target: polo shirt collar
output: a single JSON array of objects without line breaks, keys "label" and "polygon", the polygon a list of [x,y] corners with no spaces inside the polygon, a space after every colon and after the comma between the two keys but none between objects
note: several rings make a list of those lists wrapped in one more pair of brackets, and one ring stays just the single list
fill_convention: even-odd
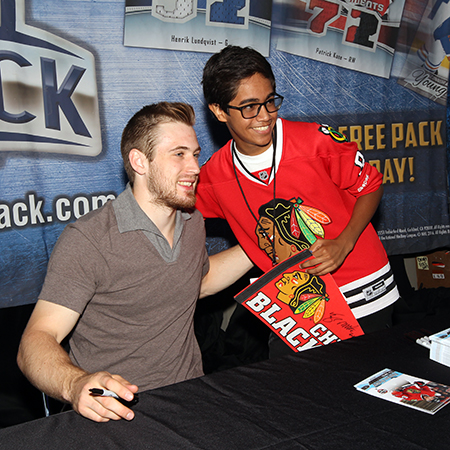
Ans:
[{"label": "polo shirt collar", "polygon": [[[153,222],[140,207],[133,194],[130,184],[128,183],[124,191],[117,197],[113,203],[114,209],[119,230],[120,233],[131,231],[142,230],[162,236],[161,232]],[[174,241],[176,241],[181,233],[184,221],[191,219],[191,214],[185,211],[177,210],[176,220]]]}]

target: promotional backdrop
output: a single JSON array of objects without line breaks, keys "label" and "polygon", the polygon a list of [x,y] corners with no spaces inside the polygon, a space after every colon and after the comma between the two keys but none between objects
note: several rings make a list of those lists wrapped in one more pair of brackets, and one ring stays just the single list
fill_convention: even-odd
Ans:
[{"label": "promotional backdrop", "polygon": [[[197,120],[195,127],[202,150],[202,164],[229,138],[225,129],[213,120],[204,103],[201,86],[202,68],[212,53],[229,43],[254,46],[267,55],[276,76],[278,93],[286,97],[279,116],[328,124],[357,142],[366,159],[383,173],[385,193],[374,223],[389,255],[428,251],[450,244],[450,223],[448,214],[446,112],[448,72],[448,38],[449,8],[446,3],[420,0],[395,0],[391,2],[292,0],[257,1],[173,0],[1,0],[0,52],[0,256],[0,308],[36,302],[51,251],[65,225],[119,194],[127,183],[120,154],[120,133],[130,117],[144,105],[162,100],[190,102],[196,110]],[[212,238],[207,242],[210,250],[227,244]],[[184,16],[183,22],[158,19],[158,14],[172,20]],[[159,39],[170,31],[170,44]],[[228,24],[240,17],[239,29]],[[138,23],[151,15],[152,23]],[[173,47],[188,42],[195,47]],[[196,20],[188,20],[195,10]]]}]

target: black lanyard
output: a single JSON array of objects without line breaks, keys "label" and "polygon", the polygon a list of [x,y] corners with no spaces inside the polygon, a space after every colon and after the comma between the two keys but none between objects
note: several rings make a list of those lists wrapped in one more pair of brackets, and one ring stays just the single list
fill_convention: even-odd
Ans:
[{"label": "black lanyard", "polygon": [[[265,231],[261,229],[263,236],[271,243],[272,249],[272,263],[274,267],[277,263],[276,260],[274,243],[275,235],[275,210],[276,188],[276,146],[277,140],[276,127],[275,127],[272,135],[273,155],[271,168],[271,172],[270,177],[273,172],[273,198],[271,202],[273,211],[273,225],[272,240]],[[236,180],[246,205],[249,211],[255,220],[258,226],[258,220],[256,216],[251,209],[239,180],[234,161],[234,157],[238,161],[247,174],[259,181],[244,165],[238,157],[234,139],[231,144],[232,156],[232,160],[233,168]]]}]

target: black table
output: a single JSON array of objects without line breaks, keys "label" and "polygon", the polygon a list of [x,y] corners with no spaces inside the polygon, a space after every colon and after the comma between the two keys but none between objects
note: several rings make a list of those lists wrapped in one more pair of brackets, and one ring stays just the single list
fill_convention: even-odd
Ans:
[{"label": "black table", "polygon": [[0,446],[1,450],[64,449],[246,449],[286,450],[292,449],[449,449],[450,405],[432,415],[388,402],[357,391],[353,385],[370,375],[386,367],[429,380],[450,385],[450,368],[430,360],[428,350],[407,337],[407,332],[422,329],[432,332],[437,332],[449,326],[448,320],[432,316],[417,324],[410,324],[300,353],[229,370],[140,394],[140,401],[134,408],[136,416],[132,422],[118,421],[98,424],[83,418],[72,411],[0,430]]}]

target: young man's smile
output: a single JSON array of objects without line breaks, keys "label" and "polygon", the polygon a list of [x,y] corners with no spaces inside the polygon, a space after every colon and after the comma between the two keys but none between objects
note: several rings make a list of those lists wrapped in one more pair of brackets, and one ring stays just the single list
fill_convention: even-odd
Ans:
[{"label": "young man's smile", "polygon": [[[224,111],[217,105],[210,105],[211,109],[219,120],[226,123],[239,151],[250,156],[260,154],[269,148],[272,144],[272,134],[276,121],[278,112],[269,113],[265,106],[261,106],[258,115],[250,119],[246,119],[242,116],[241,112],[235,109],[229,108],[228,112]],[[276,95],[271,84],[270,80],[258,73],[241,81],[239,89],[235,98],[230,102],[230,106],[237,107],[241,107],[257,103],[263,103]]]}]

